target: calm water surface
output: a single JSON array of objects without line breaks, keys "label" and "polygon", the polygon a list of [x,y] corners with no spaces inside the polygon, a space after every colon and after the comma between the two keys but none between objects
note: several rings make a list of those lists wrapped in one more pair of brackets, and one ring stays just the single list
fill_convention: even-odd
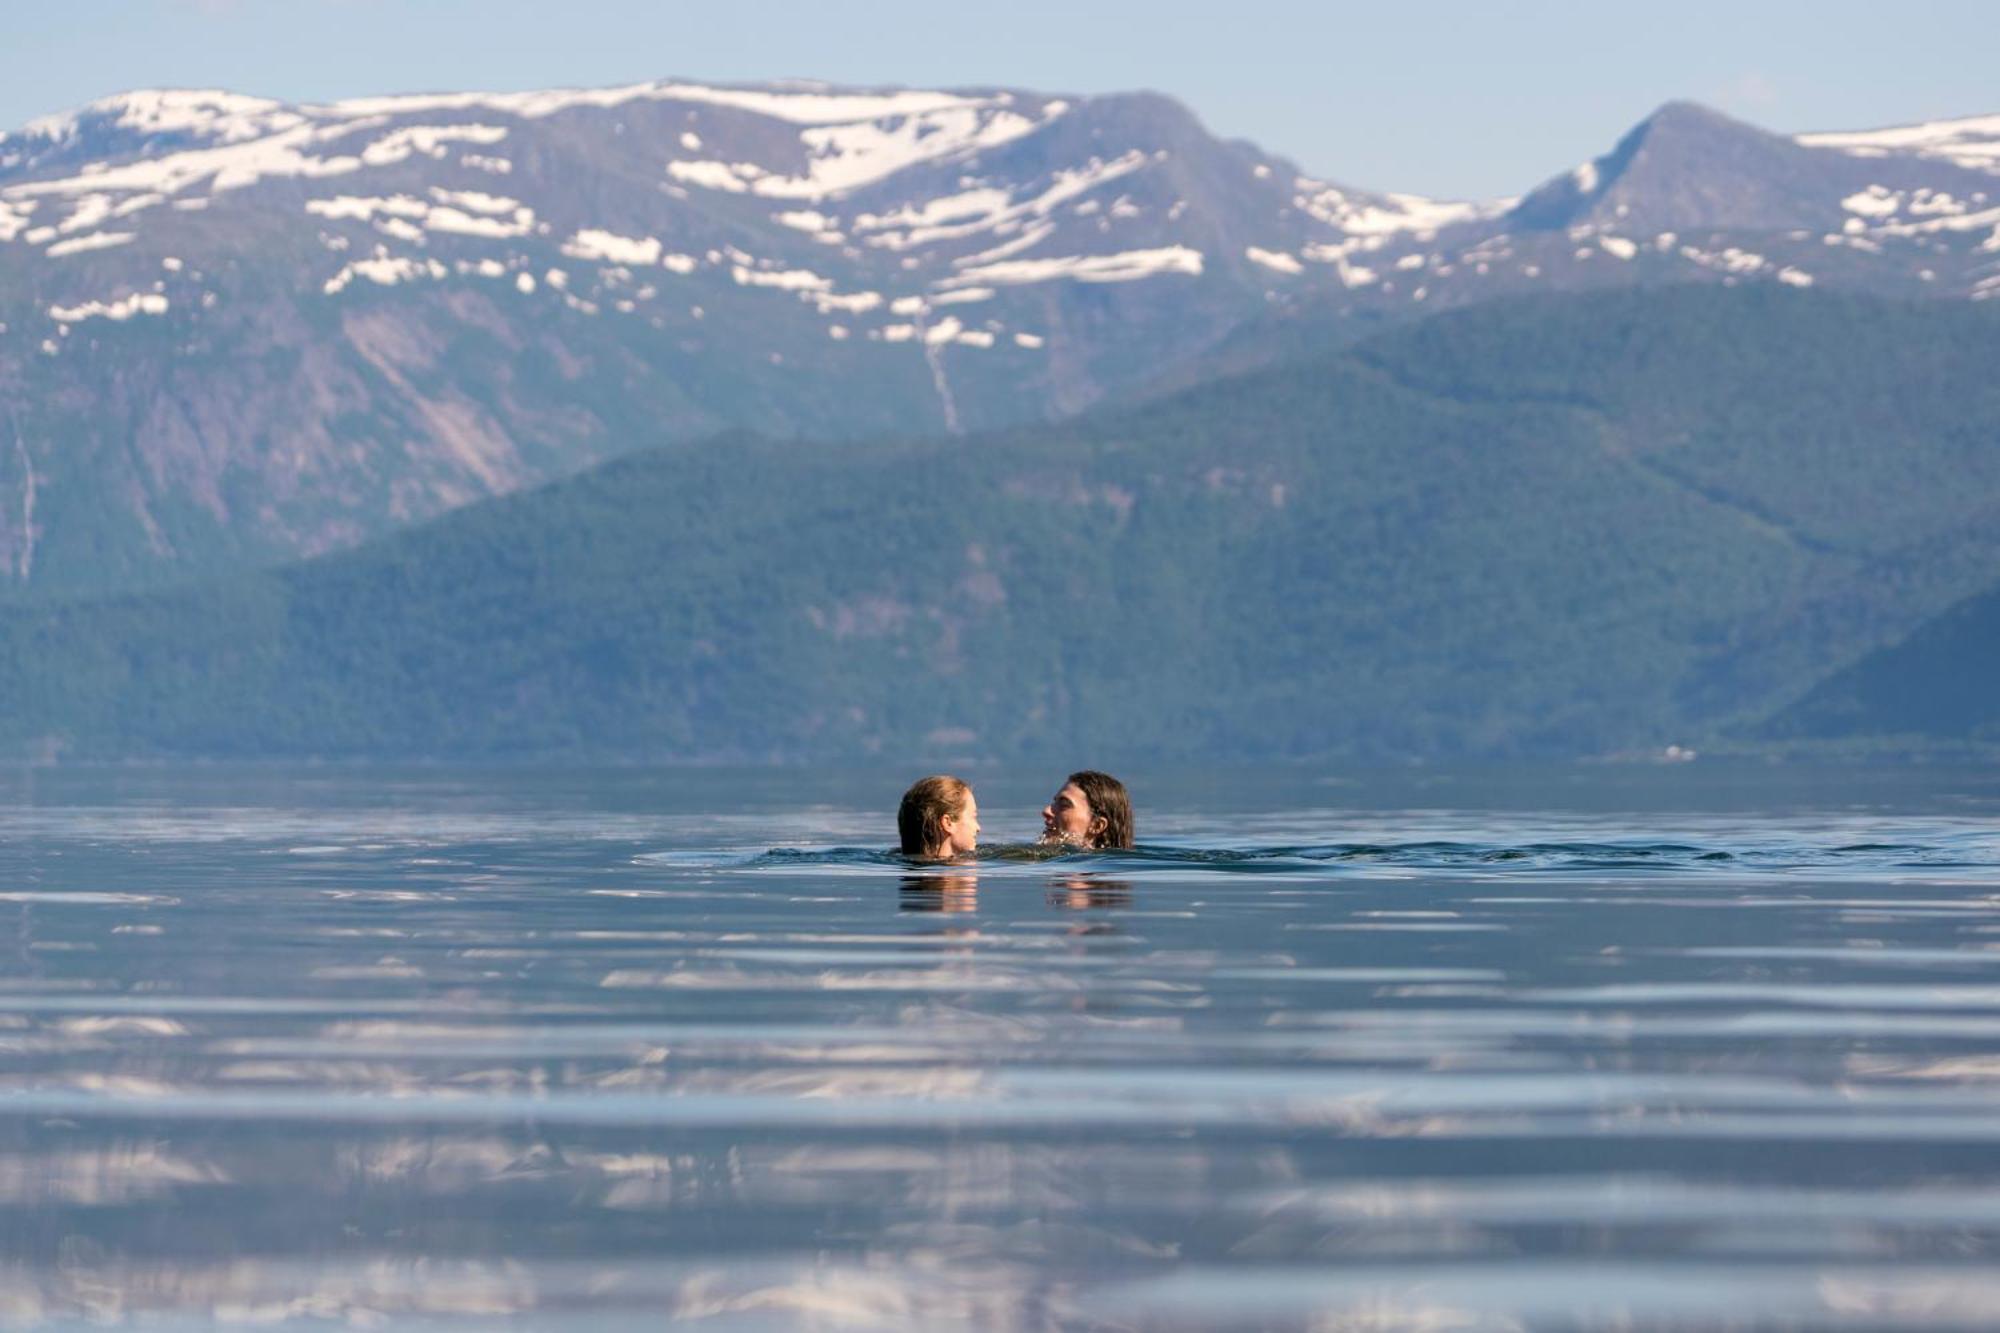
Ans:
[{"label": "calm water surface", "polygon": [[[882,855],[906,773],[263,770],[36,771],[0,778],[0,1327],[292,1325],[787,1328],[1037,1329],[1994,1328],[2000,1318],[2000,775],[1991,772],[1747,772],[1704,765],[1380,776],[1137,774],[1141,851],[1037,861],[1015,853],[921,877]],[[1057,772],[978,777],[987,837],[1029,839]]]}]

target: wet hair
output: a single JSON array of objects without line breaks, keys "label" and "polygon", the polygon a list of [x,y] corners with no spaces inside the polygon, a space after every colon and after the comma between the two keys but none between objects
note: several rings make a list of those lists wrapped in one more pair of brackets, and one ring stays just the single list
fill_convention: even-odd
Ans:
[{"label": "wet hair", "polygon": [[960,814],[971,791],[969,785],[959,778],[947,775],[932,775],[920,779],[905,792],[900,803],[897,819],[901,851],[905,856],[922,857],[936,856],[947,840],[940,821]]},{"label": "wet hair", "polygon": [[1103,819],[1106,825],[1101,831],[1089,837],[1088,845],[1094,848],[1130,849],[1135,845],[1133,812],[1127,790],[1118,779],[1097,770],[1084,770],[1070,774],[1066,783],[1076,785],[1083,793],[1093,817]]}]

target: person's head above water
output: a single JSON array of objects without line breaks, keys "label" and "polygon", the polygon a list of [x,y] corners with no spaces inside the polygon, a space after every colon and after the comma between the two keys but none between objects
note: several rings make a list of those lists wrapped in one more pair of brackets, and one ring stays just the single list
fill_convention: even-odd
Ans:
[{"label": "person's head above water", "polygon": [[1121,781],[1097,770],[1073,772],[1042,812],[1045,826],[1042,841],[1063,843],[1092,848],[1132,848],[1134,844],[1134,819],[1129,795]]},{"label": "person's head above water", "polygon": [[971,787],[961,779],[947,775],[933,775],[918,780],[904,794],[897,814],[901,853],[907,856],[929,859],[945,859],[971,852],[976,848],[979,830],[977,806]]}]

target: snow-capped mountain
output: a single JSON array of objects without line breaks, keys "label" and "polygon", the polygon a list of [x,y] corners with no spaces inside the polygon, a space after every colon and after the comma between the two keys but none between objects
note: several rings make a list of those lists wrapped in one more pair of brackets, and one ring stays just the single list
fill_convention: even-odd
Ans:
[{"label": "snow-capped mountain", "polygon": [[1772,277],[1801,286],[1823,281],[1870,288],[1981,297],[2000,285],[1994,260],[2000,208],[2000,117],[1929,127],[1933,134],[1889,148],[1905,131],[1786,138],[1754,129],[1695,104],[1670,103],[1627,134],[1610,152],[1531,192],[1502,221],[1510,237],[1560,232],[1559,244],[1580,243],[1575,258],[1591,257],[1592,247],[1628,261],[1643,255],[1657,268],[1693,267],[1735,277]]},{"label": "snow-capped mountain", "polygon": [[1686,104],[1664,107],[1602,156],[1513,201],[1449,202],[1336,186],[1245,144],[1215,140],[1180,105],[1157,95],[1058,97],[1012,90],[860,90],[801,84],[733,88],[668,81],[612,89],[411,95],[298,106],[218,92],[130,92],[0,137],[0,384],[11,409],[0,439],[0,569],[16,584],[91,584],[338,547],[390,526],[574,469],[607,453],[739,427],[811,436],[954,431],[1055,417],[1185,368],[1230,333],[1274,310],[1310,308],[1369,323],[1519,291],[1681,280],[1766,280],[1976,298],[2000,289],[2000,116],[1872,132],[1781,138]]},{"label": "snow-capped mountain", "polygon": [[[1180,106],[1152,95],[1068,100],[1013,92],[854,92],[805,87],[717,88],[672,82],[596,91],[391,97],[300,108],[213,92],[124,94],[0,139],[0,239],[55,260],[137,244],[133,258],[198,262],[241,252],[245,236],[308,238],[324,251],[302,276],[301,295],[339,296],[354,284],[383,286],[482,278],[574,311],[685,319],[713,294],[764,293],[756,313],[767,324],[797,315],[823,337],[934,347],[1043,349],[1064,330],[1048,309],[1048,288],[1225,275],[1246,291],[1265,273],[1365,285],[1373,276],[1349,257],[1499,209],[1339,189],[1248,148],[1212,141]],[[65,309],[114,319],[173,307],[173,279],[141,282],[103,294],[51,273]],[[1073,365],[1050,408],[1075,407],[1096,394]],[[947,430],[960,425],[948,374],[938,373],[938,414]]]}]

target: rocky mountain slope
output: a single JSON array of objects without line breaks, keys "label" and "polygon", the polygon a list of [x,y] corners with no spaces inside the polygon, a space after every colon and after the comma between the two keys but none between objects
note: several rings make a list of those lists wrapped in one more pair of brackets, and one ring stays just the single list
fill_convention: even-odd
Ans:
[{"label": "rocky mountain slope", "polygon": [[33,592],[124,587],[340,547],[458,505],[564,474],[618,451],[740,427],[807,439],[960,432],[1061,417],[1163,380],[1199,380],[1214,349],[1248,331],[1305,318],[1321,341],[1500,295],[1686,281],[1771,282],[1975,300],[2000,290],[2000,118],[1789,140],[1680,103],[1662,109],[1600,157],[1515,200],[1448,202],[1336,186],[1248,145],[1215,140],[1180,105],[1159,96],[1058,97],[1010,90],[852,90],[810,85],[721,87],[666,81],[613,89],[388,97],[300,107],[206,91],[128,93],[0,138],[0,586]]}]

